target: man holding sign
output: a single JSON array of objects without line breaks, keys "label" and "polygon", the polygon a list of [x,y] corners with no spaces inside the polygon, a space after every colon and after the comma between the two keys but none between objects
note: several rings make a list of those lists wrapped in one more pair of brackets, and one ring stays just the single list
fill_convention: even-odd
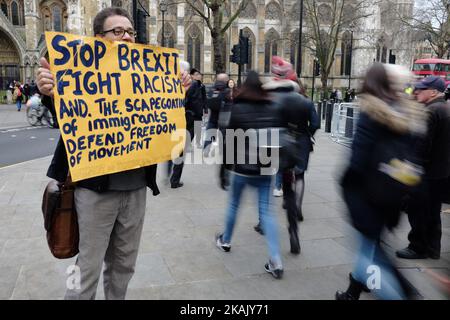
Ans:
[{"label": "man holding sign", "polygon": [[174,147],[182,149],[184,142],[176,146],[171,141],[171,132],[180,129],[184,129],[184,90],[189,87],[191,81],[186,72],[182,72],[180,81],[176,52],[154,47],[134,45],[136,33],[128,13],[120,8],[106,8],[97,14],[93,22],[95,38],[86,38],[62,33],[47,33],[46,37],[50,58],[50,64],[42,57],[37,79],[38,89],[46,96],[42,101],[47,107],[56,109],[62,136],[59,141],[47,175],[59,181],[65,181],[70,168],[72,179],[76,181],[75,200],[80,233],[79,252],[76,263],[80,270],[80,288],[67,289],[65,299],[94,299],[100,275],[104,261],[104,290],[106,299],[124,299],[129,282],[134,272],[146,208],[146,186],[153,190],[153,195],[160,194],[156,182],[156,163],[166,160]]}]

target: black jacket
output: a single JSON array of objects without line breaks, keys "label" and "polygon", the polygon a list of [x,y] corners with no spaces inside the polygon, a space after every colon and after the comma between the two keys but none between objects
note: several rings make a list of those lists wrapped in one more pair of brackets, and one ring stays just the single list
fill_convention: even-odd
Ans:
[{"label": "black jacket", "polygon": [[402,99],[395,106],[387,103],[374,96],[363,94],[359,100],[361,112],[357,124],[357,129],[352,144],[350,163],[341,180],[344,199],[348,207],[353,225],[358,231],[371,238],[379,238],[381,232],[384,227],[393,228],[398,222],[400,211],[399,205],[387,206],[372,202],[372,195],[367,192],[369,184],[367,178],[375,170],[372,165],[373,153],[378,143],[388,136],[394,136],[410,137],[411,150],[415,150],[413,142],[415,136],[425,133],[425,115],[422,107],[409,100]]},{"label": "black jacket", "polygon": [[279,109],[281,123],[281,127],[287,128],[288,135],[295,139],[295,143],[288,143],[288,140],[283,142],[283,135],[280,136],[283,147],[281,155],[281,168],[294,167],[298,173],[304,172],[307,168],[308,164],[309,155],[313,148],[312,139],[319,126],[319,118],[312,101],[301,95],[297,92],[298,86],[295,82],[288,80],[278,80],[276,81],[271,81],[265,84],[264,88],[270,92],[272,99]]},{"label": "black jacket", "polygon": [[207,99],[207,107],[210,111],[209,120],[211,127],[216,128],[218,127],[219,116],[220,112],[225,111],[229,111],[231,108],[230,90],[229,89],[226,82],[216,81],[212,89],[208,92]]},{"label": "black jacket", "polygon": [[423,157],[426,177],[432,179],[440,179],[450,177],[450,104],[443,98],[439,98],[426,105],[429,114],[428,121],[428,131],[420,150]]},{"label": "black jacket", "polygon": [[[53,157],[47,172],[47,176],[61,182],[66,180],[69,170],[65,147],[61,135],[60,137]],[[98,192],[106,192],[109,184],[109,175],[104,175],[102,176],[94,177],[76,182],[77,186],[89,189]],[[147,186],[152,190],[154,197],[160,193],[156,181],[157,165],[150,165],[145,168]],[[48,108],[54,112],[55,109],[51,99],[44,95],[41,102]]]},{"label": "black jacket", "polygon": [[195,120],[202,120],[203,113],[206,109],[206,91],[205,87],[200,80],[194,80],[186,93],[186,97],[185,106],[186,113],[191,113]]},{"label": "black jacket", "polygon": [[[250,147],[249,139],[245,139],[245,148],[240,149],[236,137],[234,143],[234,150],[228,150],[227,146],[229,146],[228,142],[225,143],[224,162],[228,165],[227,167],[237,173],[248,175],[260,175],[262,166],[270,167],[271,164],[261,164],[258,157],[256,163],[251,161],[251,155],[255,152],[259,155],[259,150],[262,146],[259,140],[259,129],[279,128],[281,124],[279,110],[270,100],[262,98],[257,99],[239,96],[234,100],[235,104],[231,108],[230,120],[227,129],[241,129],[245,132],[251,133],[257,136],[256,149]],[[232,151],[234,152],[232,164],[227,161],[227,153]],[[244,164],[237,160],[244,158]],[[229,137],[226,137],[225,141],[229,141]],[[270,143],[269,139],[266,143]],[[249,129],[255,129],[249,131]]]},{"label": "black jacket", "polygon": [[286,127],[293,135],[306,135],[310,137],[314,136],[315,132],[319,127],[319,118],[315,109],[313,102],[296,92],[296,83],[289,80],[280,80],[276,81],[272,81],[265,84],[264,87],[271,95],[275,103],[279,106],[283,123],[283,127]]}]

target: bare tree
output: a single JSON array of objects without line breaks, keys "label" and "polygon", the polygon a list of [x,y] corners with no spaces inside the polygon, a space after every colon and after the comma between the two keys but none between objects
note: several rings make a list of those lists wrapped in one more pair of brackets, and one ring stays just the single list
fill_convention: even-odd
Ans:
[{"label": "bare tree", "polygon": [[[241,0],[233,12],[227,11],[229,12],[228,17],[225,17],[225,10],[229,10],[231,7],[231,0],[185,0],[186,4],[190,6],[195,13],[197,15],[203,19],[211,34],[213,48],[214,50],[214,69],[217,73],[221,72],[225,72],[226,65],[225,60],[226,55],[225,50],[226,46],[225,37],[225,33],[229,28],[233,22],[246,7],[250,0]],[[198,6],[200,2],[202,5]]]},{"label": "bare tree", "polygon": [[397,17],[404,25],[414,30],[419,34],[424,36],[424,40],[428,41],[438,58],[442,58],[449,53],[450,31],[450,1],[446,0],[428,0],[423,2],[420,6],[416,6],[412,15],[406,15],[401,12],[397,11]]},{"label": "bare tree", "polygon": [[304,4],[306,24],[309,30],[305,35],[309,44],[309,49],[313,52],[319,63],[321,68],[321,75],[322,89],[325,95],[328,96],[328,80],[335,58],[335,53],[342,31],[348,29],[355,28],[360,20],[373,14],[371,9],[377,2],[366,0],[331,0],[326,2],[321,2],[314,0],[305,0]]}]

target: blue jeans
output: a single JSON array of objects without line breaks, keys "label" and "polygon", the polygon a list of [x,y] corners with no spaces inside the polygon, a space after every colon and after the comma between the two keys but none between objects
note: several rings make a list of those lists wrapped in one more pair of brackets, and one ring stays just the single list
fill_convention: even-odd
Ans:
[{"label": "blue jeans", "polygon": [[384,251],[381,247],[378,240],[370,238],[360,234],[360,248],[355,267],[352,273],[353,277],[362,284],[366,284],[377,297],[384,300],[393,300],[406,299],[405,294],[395,273],[394,267],[387,257]]},{"label": "blue jeans", "polygon": [[22,101],[21,100],[17,100],[16,102],[17,110],[21,110],[21,103]]},{"label": "blue jeans", "polygon": [[271,185],[272,176],[245,176],[234,174],[232,179],[229,202],[225,224],[225,230],[223,234],[223,242],[230,243],[236,220],[237,213],[240,202],[241,196],[245,186],[249,185],[258,189],[259,217],[263,231],[266,237],[270,259],[276,267],[282,267],[278,236],[278,232],[275,218],[271,209],[270,201]]},{"label": "blue jeans", "polygon": [[275,178],[275,188],[279,190],[283,189],[282,188],[282,174],[283,176],[282,172],[278,171]]},{"label": "blue jeans", "polygon": [[213,123],[209,121],[208,122],[206,127],[204,144],[203,148],[205,149],[212,143],[213,139],[216,140],[217,138],[217,136],[211,136],[208,131],[211,129],[217,129],[218,127],[217,123]]}]

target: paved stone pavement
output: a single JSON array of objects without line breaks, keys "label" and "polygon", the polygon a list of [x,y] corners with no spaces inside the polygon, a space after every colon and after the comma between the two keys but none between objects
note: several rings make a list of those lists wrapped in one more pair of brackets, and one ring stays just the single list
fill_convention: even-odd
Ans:
[{"label": "paved stone pavement", "polygon": [[0,104],[0,129],[6,129],[29,126],[26,117],[26,105],[22,103],[22,108],[20,112],[18,112],[15,104]]},{"label": "paved stone pavement", "polygon": [[[346,160],[348,149],[331,141],[327,135],[319,132],[316,149],[311,158],[310,168],[306,176],[306,189],[304,201],[304,212],[305,220],[300,226],[302,253],[298,256],[290,255],[286,218],[279,198],[273,198],[280,233],[285,272],[283,280],[276,280],[264,271],[267,254],[264,238],[252,229],[257,220],[256,193],[250,189],[246,191],[232,242],[231,253],[223,253],[214,246],[214,235],[223,228],[227,194],[219,188],[217,181],[217,167],[205,165],[187,165],[183,174],[184,188],[171,189],[163,183],[163,168],[159,169],[161,194],[155,198],[148,193],[147,212],[135,274],[129,286],[127,299],[333,299],[336,289],[346,289],[348,274],[352,267],[356,243],[354,231],[348,222],[345,207],[336,181]],[[65,291],[66,276],[65,272],[75,259],[59,260],[52,257],[46,244],[42,215],[40,209],[42,192],[49,179],[44,176],[51,157],[46,157],[25,163],[0,169],[0,299],[62,299]],[[443,212],[442,258],[438,260],[396,261],[407,278],[416,285],[426,299],[449,299],[434,280],[436,275],[449,275],[450,255],[450,215]],[[386,234],[386,245],[389,252],[407,245],[408,223],[404,215],[396,232]],[[104,299],[101,278],[97,298]],[[362,299],[373,299],[371,295],[363,294]]]}]

